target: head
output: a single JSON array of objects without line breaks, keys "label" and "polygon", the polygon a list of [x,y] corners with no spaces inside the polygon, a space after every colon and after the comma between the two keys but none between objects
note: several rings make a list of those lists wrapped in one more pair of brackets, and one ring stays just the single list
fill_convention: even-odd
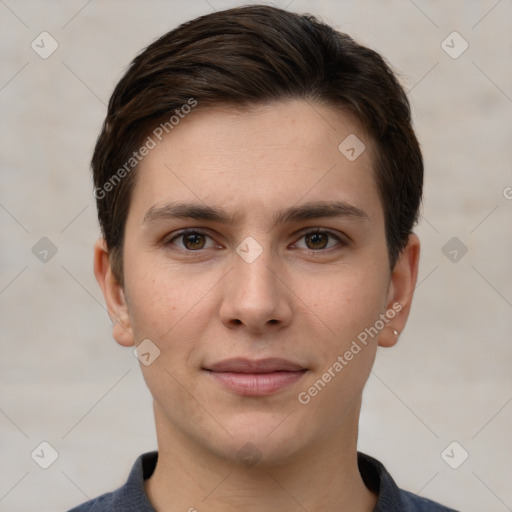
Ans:
[{"label": "head", "polygon": [[[422,156],[412,127],[408,100],[391,70],[378,54],[310,16],[303,16],[267,6],[252,6],[217,12],[183,24],[157,40],[136,57],[114,91],[92,161],[97,207],[103,238],[96,246],[95,271],[114,321],[114,338],[126,347],[149,340],[159,356],[142,371],[155,400],[156,421],[223,457],[233,456],[248,441],[272,457],[293,456],[296,450],[311,448],[321,436],[332,436],[342,424],[356,429],[361,393],[372,365],[377,345],[392,346],[405,326],[417,275],[419,243],[412,231],[418,217],[423,177]],[[231,356],[249,359],[283,358],[301,366],[301,378],[282,389],[259,397],[234,392],[212,378],[212,367]],[[290,420],[269,435],[284,417],[283,410],[291,412]],[[216,417],[206,412],[203,404],[212,404]]]}]

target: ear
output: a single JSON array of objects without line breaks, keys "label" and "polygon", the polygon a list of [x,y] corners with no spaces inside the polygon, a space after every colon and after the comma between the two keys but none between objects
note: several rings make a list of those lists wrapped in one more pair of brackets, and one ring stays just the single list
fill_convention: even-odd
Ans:
[{"label": "ear", "polygon": [[105,240],[101,239],[96,242],[94,249],[94,273],[105,299],[109,316],[113,324],[113,337],[121,346],[134,346],[134,339],[128,309],[123,289],[114,275],[111,267],[110,258]]},{"label": "ear", "polygon": [[390,320],[388,324],[379,337],[379,345],[385,347],[390,347],[396,344],[400,335],[404,330],[409,314],[417,280],[420,250],[420,241],[416,234],[410,234],[407,245],[401,252],[392,272],[388,293],[387,315]]}]

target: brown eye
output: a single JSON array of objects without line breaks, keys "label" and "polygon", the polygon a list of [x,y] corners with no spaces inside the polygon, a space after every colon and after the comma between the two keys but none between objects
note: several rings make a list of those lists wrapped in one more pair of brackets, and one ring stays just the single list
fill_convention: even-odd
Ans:
[{"label": "brown eye", "polygon": [[205,244],[205,238],[203,234],[197,233],[188,233],[183,235],[182,236],[183,244],[187,249],[191,250],[195,250],[202,249]]},{"label": "brown eye", "polygon": [[327,246],[329,237],[328,233],[314,233],[316,232],[305,235],[306,244],[309,249],[315,250],[319,249],[323,249]]},{"label": "brown eye", "polygon": [[188,231],[183,231],[177,234],[166,242],[166,246],[175,246],[184,251],[198,251],[204,249],[210,249],[216,246],[215,245],[214,241],[207,235],[199,231],[193,230]]},{"label": "brown eye", "polygon": [[324,230],[318,228],[313,231],[305,232],[300,238],[298,242],[294,244],[296,248],[308,251],[314,251],[323,252],[324,250],[335,249],[336,247],[341,248],[348,244],[336,234],[330,231]]}]

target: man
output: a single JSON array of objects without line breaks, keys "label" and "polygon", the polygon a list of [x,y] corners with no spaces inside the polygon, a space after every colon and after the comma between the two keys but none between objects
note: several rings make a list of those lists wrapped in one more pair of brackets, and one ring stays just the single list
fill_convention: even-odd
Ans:
[{"label": "man", "polygon": [[363,389],[371,370],[377,347],[394,346],[406,324],[417,276],[420,243],[413,231],[422,194],[423,162],[412,126],[407,97],[381,56],[313,18],[266,6],[251,6],[219,12],[193,20],[162,36],[136,58],[114,91],[92,161],[99,218],[104,237],[95,246],[94,268],[113,322],[113,336],[121,346],[136,346],[144,377],[153,398],[159,451],[139,457],[124,487],[77,507],[75,511],[320,511],[448,511],[445,507],[399,489],[379,461],[357,452],[358,422]]}]

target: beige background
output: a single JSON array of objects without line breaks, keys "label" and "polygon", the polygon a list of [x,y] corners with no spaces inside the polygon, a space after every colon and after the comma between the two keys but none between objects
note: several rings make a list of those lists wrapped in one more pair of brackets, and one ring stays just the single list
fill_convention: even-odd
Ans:
[{"label": "beige background", "polygon": [[[109,96],[127,64],[143,46],[184,20],[242,3],[222,0],[154,1],[32,1],[0,0],[0,83],[1,177],[0,200],[1,254],[0,295],[2,356],[0,362],[2,392],[0,398],[0,511],[61,511],[122,484],[137,454],[156,448],[150,398],[131,350],[118,347],[111,338],[109,322],[92,271],[92,245],[98,235],[88,164]],[[512,510],[512,342],[512,199],[512,129],[512,1],[321,1],[285,0],[274,5],[315,14],[383,54],[399,70],[409,94],[426,162],[426,186],[423,219],[417,230],[423,242],[420,278],[410,323],[396,348],[381,351],[366,390],[361,421],[360,449],[382,460],[402,487],[468,512]],[[57,450],[59,458],[45,471],[29,455],[44,440]],[[30,46],[42,31],[48,31],[60,46],[48,59],[42,59]],[[444,51],[440,43],[455,30],[470,44],[467,50],[455,60]],[[44,264],[31,251],[42,237],[50,238],[58,252]],[[454,263],[441,250],[453,236],[468,247],[468,253]],[[453,470],[440,455],[453,440],[461,445],[448,453],[454,465],[466,449],[470,458]],[[463,47],[461,39],[448,39],[452,54]]]}]

